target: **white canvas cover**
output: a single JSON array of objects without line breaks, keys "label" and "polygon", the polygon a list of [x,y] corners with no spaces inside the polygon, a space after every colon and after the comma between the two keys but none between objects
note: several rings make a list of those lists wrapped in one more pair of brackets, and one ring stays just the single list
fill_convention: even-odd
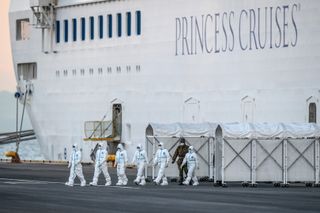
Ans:
[{"label": "white canvas cover", "polygon": [[214,136],[215,130],[217,128],[218,124],[210,123],[180,123],[162,124],[154,123],[150,123],[147,129],[147,136],[166,137],[209,137]]},{"label": "white canvas cover", "polygon": [[257,138],[261,139],[280,138],[314,138],[320,137],[320,126],[316,124],[310,123],[227,123],[223,124],[220,124],[222,128],[223,132],[223,137],[230,138]]}]

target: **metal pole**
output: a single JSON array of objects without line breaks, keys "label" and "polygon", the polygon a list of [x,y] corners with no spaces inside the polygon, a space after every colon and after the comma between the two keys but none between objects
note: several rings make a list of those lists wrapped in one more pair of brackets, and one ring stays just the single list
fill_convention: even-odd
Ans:
[{"label": "metal pole", "polygon": [[287,157],[288,159],[287,152],[287,139],[284,139],[283,142],[283,182],[286,186],[287,182]]},{"label": "metal pole", "polygon": [[26,86],[26,90],[24,96],[25,94],[24,101],[22,115],[20,126],[20,128],[18,136],[18,140],[16,149],[16,153],[18,153],[19,149],[20,140],[20,136],[22,129],[24,115],[26,103],[26,101],[28,93],[28,86]]},{"label": "metal pole", "polygon": [[149,165],[148,167],[149,162],[148,151],[148,140],[146,136],[145,141],[145,151],[147,155],[148,159],[147,163],[146,163],[144,172],[145,174],[145,178],[149,177],[148,176],[148,169]]},{"label": "metal pole", "polygon": [[45,52],[44,41],[45,37],[44,32],[45,34],[44,28],[42,28],[42,52],[44,53]]},{"label": "metal pole", "polygon": [[[18,105],[19,107],[18,102],[18,97],[16,97],[16,136],[18,136],[18,119],[19,121],[18,116],[19,112],[18,109]],[[19,141],[17,140],[16,141],[16,153],[18,152],[18,148],[19,144],[18,146]],[[16,138],[18,139],[20,138]]]},{"label": "metal pole", "polygon": [[209,139],[209,151],[210,149],[209,156],[210,159],[209,160],[210,164],[209,177],[211,180],[213,177],[214,170],[213,163],[213,145],[215,138],[211,137]]},{"label": "metal pole", "polygon": [[319,182],[319,162],[320,164],[319,159],[319,139],[316,139],[315,142],[315,184],[317,184],[318,186]]},{"label": "metal pole", "polygon": [[225,156],[224,157],[225,153],[225,149],[224,151],[225,142],[223,138],[222,140],[221,148],[222,150],[222,154],[221,161],[222,159],[221,166],[221,170],[222,184],[224,184],[225,180],[224,174],[225,166],[225,158],[224,160]]},{"label": "metal pole", "polygon": [[251,148],[251,184],[255,184],[256,182],[256,139],[254,139],[253,141],[252,139]]},{"label": "metal pole", "polygon": [[217,147],[218,137],[216,137],[213,142],[213,154],[214,152],[213,159],[213,170],[214,184],[216,184],[218,176],[217,175]]},{"label": "metal pole", "polygon": [[[153,139],[152,149],[153,151],[153,160],[154,162],[155,156],[155,136],[153,136],[152,140]],[[154,163],[152,163],[152,179],[156,178],[155,177],[155,168]]]}]

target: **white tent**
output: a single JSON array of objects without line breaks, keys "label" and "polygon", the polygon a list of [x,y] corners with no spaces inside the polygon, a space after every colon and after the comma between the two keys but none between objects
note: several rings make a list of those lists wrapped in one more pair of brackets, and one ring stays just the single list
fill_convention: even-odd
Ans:
[{"label": "white tent", "polygon": [[[146,147],[150,161],[152,161],[156,151],[157,143],[163,142],[172,156],[176,148],[180,137],[184,137],[189,145],[194,146],[198,154],[200,161],[200,169],[197,175],[204,176],[215,177],[215,180],[230,181],[245,181],[255,184],[256,181],[267,181],[282,182],[285,184],[289,181],[314,181],[319,184],[319,148],[320,126],[316,124],[305,123],[210,123],[174,123],[168,124],[150,123],[146,130]],[[167,171],[167,176],[178,176],[178,171],[175,165],[170,165]],[[152,176],[154,177],[156,168],[152,168]]]},{"label": "white tent", "polygon": [[[164,124],[152,123],[147,126],[146,132],[146,147],[150,161],[150,164],[153,159],[157,148],[157,143],[163,142],[165,147],[167,148],[171,156],[172,157],[178,144],[180,137],[184,137],[188,145],[192,145],[198,155],[198,157],[200,168],[197,172],[198,176],[207,176],[211,178],[213,177],[213,159],[214,155],[213,142],[213,138],[218,124],[210,123],[200,123],[196,124],[184,123],[178,123]],[[166,172],[166,176],[178,176],[178,170],[176,165],[170,165]],[[155,169],[153,166],[152,171],[152,178],[155,174]]]},{"label": "white tent", "polygon": [[312,182],[319,183],[319,148],[320,126],[316,124],[306,123],[229,123],[225,124],[220,124],[222,131],[220,136],[216,135],[215,143],[217,148],[215,153],[218,158],[216,161],[215,179],[226,181],[237,181],[250,182],[254,184],[258,181],[266,181],[281,182],[285,184],[291,181]]}]

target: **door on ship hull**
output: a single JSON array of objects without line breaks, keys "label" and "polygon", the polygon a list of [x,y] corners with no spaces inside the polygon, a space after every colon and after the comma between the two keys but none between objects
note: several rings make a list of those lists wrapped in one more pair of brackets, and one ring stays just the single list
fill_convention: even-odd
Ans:
[{"label": "door on ship hull", "polygon": [[112,112],[113,132],[113,137],[116,141],[117,137],[120,140],[122,132],[122,105],[120,104],[113,104],[112,108]]},{"label": "door on ship hull", "polygon": [[244,97],[242,100],[241,106],[242,104],[242,122],[249,123],[255,122],[254,121],[255,103],[255,99],[248,96]]},{"label": "door on ship hull", "polygon": [[183,114],[183,118],[184,122],[190,123],[194,123],[199,122],[200,112],[200,101],[192,97],[189,97],[184,103]]}]

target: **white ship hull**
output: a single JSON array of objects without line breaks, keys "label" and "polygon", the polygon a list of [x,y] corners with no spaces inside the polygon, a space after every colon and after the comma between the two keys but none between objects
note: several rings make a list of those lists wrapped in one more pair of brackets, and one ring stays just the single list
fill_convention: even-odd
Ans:
[{"label": "white ship hull", "polygon": [[[10,16],[13,57],[18,85],[27,84],[19,78],[17,65],[21,63],[37,63],[37,77],[31,81],[33,85],[33,91],[28,100],[27,109],[42,150],[46,158],[52,160],[67,160],[73,143],[78,143],[83,150],[84,161],[90,161],[89,153],[96,144],[84,141],[84,122],[98,120],[107,113],[107,120],[112,118],[112,105],[119,102],[122,106],[122,139],[131,155],[135,149],[136,144],[145,142],[145,130],[149,122],[171,123],[176,122],[308,122],[310,103],[314,103],[319,115],[320,79],[320,4],[319,0],[282,1],[228,0],[161,0],[106,1],[56,8],[56,20],[64,21],[84,17],[88,20],[92,15],[95,19],[94,39],[90,39],[89,24],[85,41],[81,40],[80,21],[77,28],[77,41],[73,41],[71,27],[66,43],[62,26],[60,42],[53,41],[52,50],[47,38],[42,49],[41,29],[30,28],[30,37],[26,40],[16,40],[16,20],[27,18],[32,22],[33,14],[29,6],[29,1],[12,0]],[[115,30],[112,38],[107,38],[107,26],[103,30],[104,39],[99,38],[98,15],[104,15],[106,24],[106,16],[112,13],[114,29],[117,25],[116,16],[120,12],[123,16],[122,36],[118,37]],[[126,12],[132,12],[132,36],[126,36]],[[137,35],[134,15],[136,11],[141,11],[141,35]],[[93,1],[58,1],[58,5],[79,2],[95,2]]]}]

